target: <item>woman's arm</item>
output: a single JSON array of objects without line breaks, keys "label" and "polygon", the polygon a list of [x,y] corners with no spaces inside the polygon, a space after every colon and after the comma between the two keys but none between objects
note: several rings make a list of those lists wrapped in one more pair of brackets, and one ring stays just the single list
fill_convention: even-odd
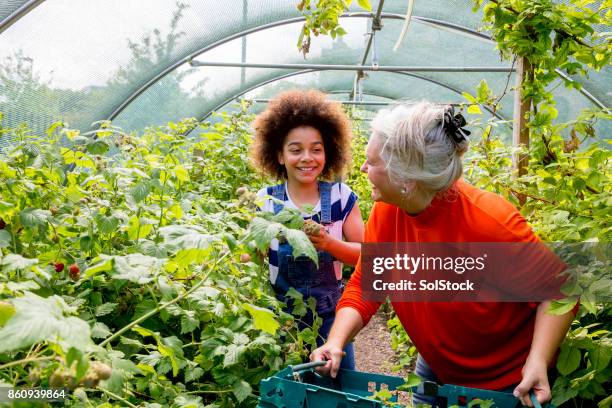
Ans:
[{"label": "woman's arm", "polygon": [[309,238],[317,249],[328,252],[343,263],[353,266],[357,264],[364,236],[364,225],[359,208],[355,203],[351,211],[347,216],[343,224],[343,234],[346,240],[344,241],[333,237],[323,230],[321,230],[318,236],[309,235]]},{"label": "woman's arm", "polygon": [[551,301],[541,302],[537,310],[533,337],[529,354],[526,362],[523,368],[523,377],[521,383],[514,389],[514,395],[520,399],[525,406],[533,407],[528,394],[532,388],[538,400],[541,403],[551,399],[550,385],[548,381],[547,371],[574,318],[574,312],[571,311],[563,315],[554,315],[547,312],[550,306]]},{"label": "woman's arm", "polygon": [[330,374],[332,378],[335,378],[339,369],[341,360],[343,355],[343,349],[363,327],[363,321],[359,312],[351,307],[343,307],[337,311],[334,322],[326,343],[312,352],[310,356],[310,361],[323,361],[327,360],[327,364],[316,370],[323,374]]}]

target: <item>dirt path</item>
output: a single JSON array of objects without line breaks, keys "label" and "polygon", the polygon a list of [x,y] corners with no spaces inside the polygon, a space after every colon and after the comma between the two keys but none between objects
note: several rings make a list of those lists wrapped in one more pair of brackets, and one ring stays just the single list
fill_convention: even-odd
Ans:
[{"label": "dirt path", "polygon": [[[354,342],[355,352],[356,368],[358,371],[382,374],[393,376],[406,377],[408,373],[407,369],[403,369],[399,371],[393,371],[393,366],[397,364],[397,358],[395,352],[391,347],[391,339],[385,315],[380,311],[373,316],[369,323],[356,337]],[[399,403],[404,407],[412,407],[410,396],[404,392],[399,393]]]},{"label": "dirt path", "polygon": [[356,369],[359,371],[406,377],[407,373],[405,369],[398,372],[393,372],[392,367],[397,364],[397,359],[394,351],[391,347],[391,341],[384,314],[380,312],[373,316],[369,323],[356,337],[354,343],[355,351]]}]

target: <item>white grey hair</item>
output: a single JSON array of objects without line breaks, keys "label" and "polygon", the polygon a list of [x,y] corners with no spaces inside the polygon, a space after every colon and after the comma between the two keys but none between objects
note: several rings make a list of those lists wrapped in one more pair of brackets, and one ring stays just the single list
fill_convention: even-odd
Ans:
[{"label": "white grey hair", "polygon": [[385,161],[389,175],[392,181],[404,185],[409,182],[416,182],[419,188],[433,194],[447,190],[463,174],[462,155],[467,150],[468,144],[467,140],[457,143],[446,132],[444,128],[444,114],[451,106],[438,105],[428,102],[420,102],[412,105],[400,104],[380,111],[372,121],[371,126],[373,137],[377,137],[382,146],[380,156]]}]

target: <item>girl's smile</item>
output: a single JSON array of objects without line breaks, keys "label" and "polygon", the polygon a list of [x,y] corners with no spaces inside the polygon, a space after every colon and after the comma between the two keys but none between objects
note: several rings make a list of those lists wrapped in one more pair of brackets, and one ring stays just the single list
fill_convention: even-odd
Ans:
[{"label": "girl's smile", "polygon": [[325,165],[325,152],[323,140],[319,131],[311,126],[300,126],[289,131],[283,145],[283,150],[279,152],[278,159],[280,164],[285,166],[289,183],[307,184],[316,183],[318,177],[324,169]]}]

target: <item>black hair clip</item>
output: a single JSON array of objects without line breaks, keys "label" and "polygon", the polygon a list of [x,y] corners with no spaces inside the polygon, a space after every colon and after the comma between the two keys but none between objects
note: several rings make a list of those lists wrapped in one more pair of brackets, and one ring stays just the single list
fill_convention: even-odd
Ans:
[{"label": "black hair clip", "polygon": [[471,132],[463,128],[466,124],[466,120],[461,113],[454,115],[454,108],[450,106],[450,109],[447,109],[444,114],[444,128],[449,136],[456,142],[454,143],[460,143],[466,140],[466,137],[470,135]]}]

